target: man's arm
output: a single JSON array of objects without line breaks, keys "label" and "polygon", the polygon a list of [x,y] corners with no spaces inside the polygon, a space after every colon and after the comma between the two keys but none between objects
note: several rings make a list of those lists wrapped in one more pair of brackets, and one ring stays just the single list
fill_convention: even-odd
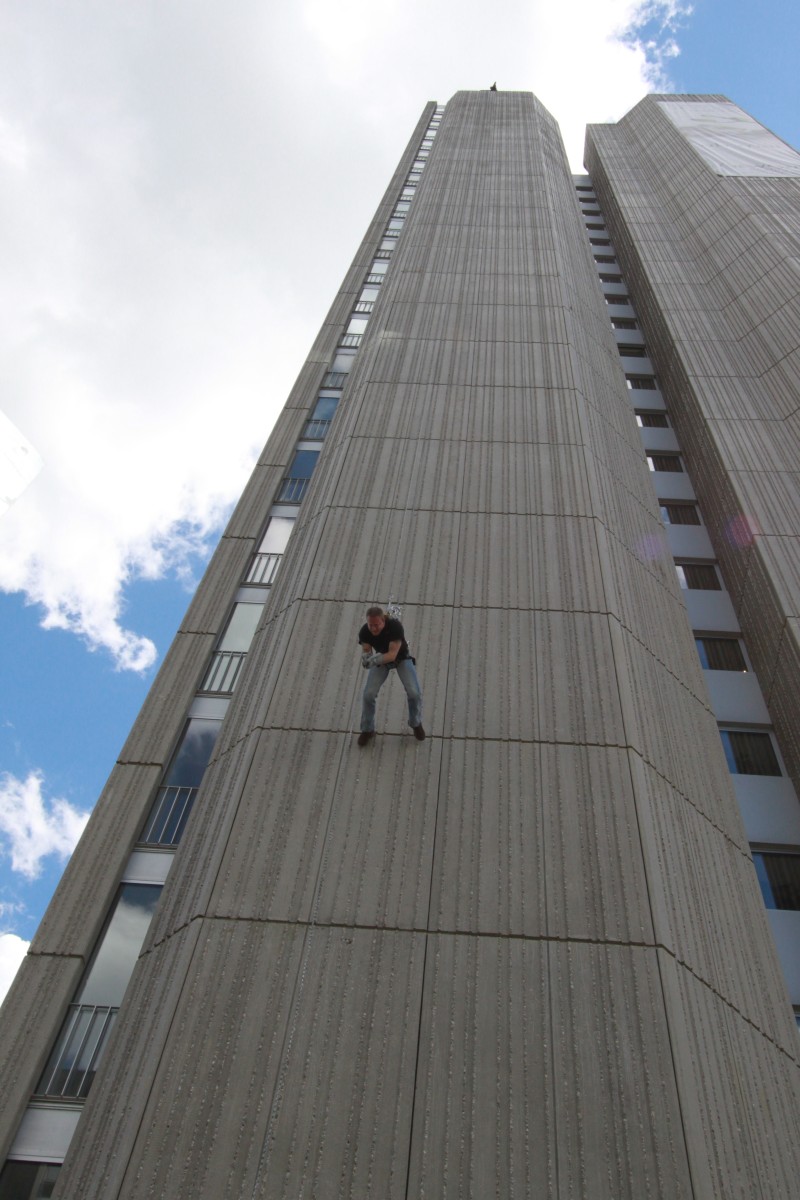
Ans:
[{"label": "man's arm", "polygon": [[388,650],[383,656],[383,664],[388,665],[389,663],[394,662],[402,646],[402,639],[400,640],[390,642]]}]

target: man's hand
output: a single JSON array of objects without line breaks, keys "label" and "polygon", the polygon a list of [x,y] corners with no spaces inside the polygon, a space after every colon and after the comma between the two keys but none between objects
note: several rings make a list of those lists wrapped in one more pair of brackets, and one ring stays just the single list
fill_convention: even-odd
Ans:
[{"label": "man's hand", "polygon": [[384,655],[376,651],[369,658],[365,665],[368,667],[372,667],[379,666],[384,664]]},{"label": "man's hand", "polygon": [[374,652],[368,652],[362,654],[361,664],[363,668],[368,669],[372,664],[372,660],[374,656]]}]

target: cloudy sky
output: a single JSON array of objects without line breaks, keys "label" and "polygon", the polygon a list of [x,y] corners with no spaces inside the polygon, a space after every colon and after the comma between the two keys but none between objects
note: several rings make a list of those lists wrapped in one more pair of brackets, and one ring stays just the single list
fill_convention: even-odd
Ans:
[{"label": "cloudy sky", "polygon": [[118,4],[92,0],[6,0],[0,9],[0,468],[0,858],[0,996],[15,969],[144,695],[227,515],[270,428],[426,100],[446,101],[459,88],[533,89],[559,121],[573,165],[579,170],[585,123],[616,120],[650,90],[725,93],[795,146],[800,140],[796,52],[800,20],[789,0],[755,6],[742,0],[663,0],[437,0],[300,0],[283,6],[260,0],[131,0]]}]

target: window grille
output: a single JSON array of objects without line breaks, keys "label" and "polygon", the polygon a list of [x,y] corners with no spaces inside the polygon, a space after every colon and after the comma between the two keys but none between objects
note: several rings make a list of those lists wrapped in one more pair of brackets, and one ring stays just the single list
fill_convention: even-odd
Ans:
[{"label": "window grille", "polygon": [[[227,694],[233,693],[247,652],[239,651],[225,651],[221,650],[215,652],[208,670],[199,691]],[[307,484],[309,479],[304,479],[302,484]]]},{"label": "window grille", "polygon": [[331,420],[315,419],[310,419],[307,424],[303,435],[306,440],[324,440],[331,423]]},{"label": "window grille", "polygon": [[179,843],[191,812],[198,788],[185,786],[172,786],[166,785],[159,788],[145,828],[140,839],[141,843],[154,846],[174,846]]},{"label": "window grille", "polygon": [[302,500],[309,481],[308,477],[296,478],[290,477],[284,480],[277,498],[279,502],[295,503],[299,504]]},{"label": "window grille", "polygon": [[69,1008],[67,1018],[36,1090],[36,1095],[63,1098],[84,1099],[89,1091],[111,1034],[119,1009],[115,1007],[72,1004]]},{"label": "window grille", "polygon": [[342,347],[356,347],[360,346],[363,334],[343,334],[340,340],[339,345]]},{"label": "window grille", "polygon": [[279,553],[256,553],[248,571],[245,582],[260,585],[271,585],[274,581],[283,555]]},{"label": "window grille", "polygon": [[323,387],[339,390],[344,387],[347,377],[347,372],[327,372],[323,380]]}]

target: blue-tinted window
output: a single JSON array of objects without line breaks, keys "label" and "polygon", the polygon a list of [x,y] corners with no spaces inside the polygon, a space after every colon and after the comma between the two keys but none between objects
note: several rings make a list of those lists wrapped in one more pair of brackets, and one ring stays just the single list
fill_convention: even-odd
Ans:
[{"label": "blue-tinted window", "polygon": [[199,787],[210,758],[221,727],[221,721],[205,718],[189,718],[181,741],[175,753],[162,783],[167,786],[188,787]]},{"label": "blue-tinted window", "polygon": [[326,396],[322,395],[318,399],[312,415],[312,420],[331,420],[338,404],[338,397],[334,396]]},{"label": "blue-tinted window", "polygon": [[310,478],[314,470],[320,452],[309,450],[298,450],[296,452],[288,474],[292,478],[296,479],[303,478]]}]

